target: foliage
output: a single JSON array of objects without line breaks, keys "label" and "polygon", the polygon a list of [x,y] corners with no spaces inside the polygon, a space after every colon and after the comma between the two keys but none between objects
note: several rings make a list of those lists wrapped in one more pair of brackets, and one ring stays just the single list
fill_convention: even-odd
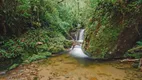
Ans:
[{"label": "foliage", "polygon": [[142,57],[142,53],[141,52],[139,53],[125,53],[124,57],[131,58],[140,59]]},{"label": "foliage", "polygon": [[72,45],[72,41],[66,40],[68,41],[63,42],[64,44],[65,49],[66,48],[70,48]]},{"label": "foliage", "polygon": [[[51,53],[56,53],[62,51],[64,51],[64,46],[67,46],[63,44],[65,43],[63,42],[66,42],[66,38],[59,32],[55,32],[45,29],[40,29],[38,30],[33,30],[29,31],[25,34],[21,36],[22,37],[16,39],[16,38],[12,40],[13,39],[7,40],[9,41],[5,41],[1,47],[0,52],[1,57],[10,58],[15,57],[19,55],[22,55],[23,60],[27,60],[26,59],[34,54],[37,55],[45,56],[46,58],[46,55],[51,55]],[[39,42],[43,43],[40,45],[36,44]],[[43,54],[46,53],[48,54]],[[47,53],[48,52],[50,53]]]},{"label": "foliage", "polygon": [[128,28],[132,26],[137,26],[141,23],[142,15],[141,17],[142,11],[142,10],[140,2],[139,1],[141,0],[135,0],[130,1],[122,0],[119,2],[119,0],[90,0],[92,4],[91,5],[92,8],[94,12],[93,13],[92,17],[89,21],[86,28],[86,36],[84,45],[85,49],[95,57],[100,57],[102,58],[106,56],[104,55],[110,52],[113,52],[113,49],[115,49],[118,37],[124,28],[128,27]]},{"label": "foliage", "polygon": [[20,65],[18,64],[14,64],[7,69],[10,70],[11,70],[17,67],[18,66]]},{"label": "foliage", "polygon": [[76,13],[73,14],[69,12],[71,12],[69,8],[68,9],[68,5],[66,9],[65,5],[59,5],[57,1],[56,0],[50,1],[52,0],[16,0],[12,1],[8,0],[1,3],[3,4],[2,6],[4,7],[0,8],[0,15],[5,17],[4,18],[1,22],[5,22],[7,23],[2,23],[0,24],[4,24],[6,30],[5,30],[7,35],[12,36],[14,35],[19,36],[27,31],[27,29],[31,28],[38,29],[36,28],[46,27],[50,29],[51,30],[55,31],[57,30],[63,33],[67,34],[74,20],[78,18],[71,17]]},{"label": "foliage", "polygon": [[[61,32],[54,32],[49,30],[45,28],[44,29],[32,30],[30,30],[24,34],[20,37],[6,40],[1,44],[0,49],[0,60],[4,58],[5,60],[0,64],[4,66],[1,67],[1,69],[6,69],[10,70],[16,67],[21,63],[23,62],[26,63],[31,63],[33,61],[47,58],[51,56],[53,52],[54,53],[56,53],[66,50],[64,49],[68,47],[66,46],[71,46],[70,44],[71,42],[67,40],[66,39],[62,34]],[[8,62],[9,65],[7,65]],[[5,63],[6,65],[4,65]],[[38,44],[39,43],[41,44]],[[5,67],[6,66],[8,67]]]},{"label": "foliage", "polygon": [[130,49],[125,53],[124,57],[136,58],[140,59],[138,58],[142,58],[142,50],[141,52],[142,46],[142,41],[141,40],[137,42],[136,46],[131,49]]},{"label": "foliage", "polygon": [[[83,0],[78,2],[73,0],[67,1],[66,0],[60,3],[56,0],[2,0],[2,3],[0,3],[0,54],[0,59],[4,58],[4,59],[8,60],[12,60],[13,65],[8,69],[11,69],[17,66],[18,66],[19,63],[15,63],[13,60],[14,59],[18,57],[23,61],[28,63],[37,60],[41,59],[46,58],[52,54],[53,53],[57,53],[65,50],[65,48],[69,48],[71,46],[72,42],[66,39],[65,37],[68,37],[70,29],[76,28],[78,23],[79,23],[83,25],[87,18],[90,16],[86,10],[90,10],[88,5],[86,5],[85,1],[88,2],[88,0]],[[42,44],[37,44],[40,43]]]},{"label": "foliage", "polygon": [[142,46],[142,41],[138,41],[137,44],[138,46]]},{"label": "foliage", "polygon": [[21,47],[14,41],[11,39],[8,41],[3,42],[4,44],[5,45],[1,46],[0,52],[1,56],[9,58],[17,56],[22,52],[23,52]]},{"label": "foliage", "polygon": [[[10,38],[6,40],[5,39],[7,38],[3,37],[0,38],[2,43],[2,45],[0,51],[0,55],[3,57],[9,58],[18,56],[19,55],[25,55],[25,53],[29,55],[27,56],[31,56],[33,54],[38,54],[38,52],[46,51],[50,51],[54,53],[56,53],[59,51],[63,51],[64,49],[64,45],[65,39],[63,35],[61,34],[68,36],[68,32],[70,28],[70,27],[77,18],[72,17],[75,13],[74,11],[74,14],[70,13],[71,11],[67,5],[67,8],[65,7],[64,2],[60,4],[55,0],[51,1],[52,0],[17,0],[11,1],[7,0],[2,3],[3,8],[0,8],[0,15],[4,16],[5,19],[2,21],[6,22],[4,26],[6,26],[6,31],[8,36],[9,34]],[[36,44],[38,42],[43,42],[42,48]],[[39,30],[38,29],[44,28],[49,31]],[[20,38],[18,37],[19,38],[12,37],[14,36],[20,36]],[[12,4],[8,5],[6,5],[10,3]],[[24,34],[24,35],[21,34],[25,33]]]},{"label": "foliage", "polygon": [[50,52],[44,52],[36,54],[35,54],[30,57],[28,57],[28,58],[25,62],[29,63],[37,60],[44,59],[48,58],[51,54]]},{"label": "foliage", "polygon": [[[86,11],[89,7],[85,10],[86,5],[84,5],[86,0],[80,1],[81,5],[78,5],[78,2],[73,0],[69,1],[64,1],[60,3],[59,4],[57,0],[8,0],[4,0],[0,5],[0,54],[0,58],[11,59],[18,57],[24,61],[26,62],[30,62],[36,60],[46,58],[52,54],[50,53],[57,53],[65,50],[65,48],[69,48],[71,45],[71,41],[67,40],[66,40],[65,36],[69,36],[69,31],[75,27],[77,27],[76,24],[85,22],[86,18],[88,15]],[[17,64],[16,62],[16,64],[12,66],[12,68],[16,66]],[[38,42],[40,42],[43,44],[38,45]],[[86,12],[85,13],[85,14],[82,13]],[[80,7],[83,6],[85,7]]]}]

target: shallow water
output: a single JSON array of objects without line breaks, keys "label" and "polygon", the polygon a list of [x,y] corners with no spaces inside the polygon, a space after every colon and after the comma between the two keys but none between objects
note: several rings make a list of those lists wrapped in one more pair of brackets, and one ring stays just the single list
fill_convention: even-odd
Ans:
[{"label": "shallow water", "polygon": [[103,62],[98,62],[91,59],[82,51],[81,46],[77,45],[69,52],[70,53],[60,55],[43,60],[33,62],[33,63],[25,65],[22,65],[15,69],[9,72],[5,75],[1,75],[0,78],[0,80],[142,80],[142,72],[139,72],[138,70],[131,67],[131,63],[120,63],[119,61]]},{"label": "shallow water", "polygon": [[[43,65],[39,67],[42,70],[40,71],[39,72],[39,76],[44,76],[40,79],[43,80],[47,80],[49,77],[54,80],[140,80],[142,79],[142,75],[140,78],[136,78],[131,75],[138,75],[136,70],[131,68],[131,65],[128,63],[123,64],[118,62],[110,62],[100,63],[96,62],[92,63],[92,61],[90,65],[83,64],[85,63],[80,63],[80,61],[72,57],[71,58],[68,54],[57,57],[53,58],[52,58],[47,61],[43,61],[45,62],[41,63]],[[131,72],[133,73],[128,73]],[[134,73],[136,74],[131,74]],[[48,65],[49,64],[51,65]],[[123,65],[123,68],[122,66]],[[119,69],[120,68],[122,69]]]},{"label": "shallow water", "polygon": [[93,62],[86,64],[86,61],[85,63],[79,62],[81,61],[77,59],[73,57],[72,57],[68,54],[65,54],[58,56],[43,60],[34,62],[30,64],[24,65],[22,65],[15,69],[7,73],[7,74],[0,77],[0,80],[142,80],[142,73],[137,70],[138,69],[134,69],[131,67],[131,63],[120,63],[119,61],[107,62]]}]

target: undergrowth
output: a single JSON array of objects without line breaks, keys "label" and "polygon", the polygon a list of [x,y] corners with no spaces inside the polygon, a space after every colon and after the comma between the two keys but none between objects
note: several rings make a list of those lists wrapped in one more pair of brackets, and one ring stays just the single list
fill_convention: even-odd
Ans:
[{"label": "undergrowth", "polygon": [[[65,48],[69,48],[70,45],[71,47],[71,42],[64,37],[61,32],[53,31],[46,29],[38,29],[34,30],[30,30],[26,33],[20,37],[11,39],[5,40],[1,43],[0,50],[0,56],[1,60],[3,57],[5,60],[8,59],[12,59],[18,57],[16,56],[20,56],[21,60],[24,62],[29,63],[36,60],[48,58],[50,56],[54,53],[56,53],[61,52],[65,50]],[[14,66],[18,65],[16,64],[12,65]]]},{"label": "undergrowth", "polygon": [[136,46],[131,49],[130,49],[125,53],[124,57],[134,58],[138,59],[142,58],[142,40],[139,41],[138,40]]}]

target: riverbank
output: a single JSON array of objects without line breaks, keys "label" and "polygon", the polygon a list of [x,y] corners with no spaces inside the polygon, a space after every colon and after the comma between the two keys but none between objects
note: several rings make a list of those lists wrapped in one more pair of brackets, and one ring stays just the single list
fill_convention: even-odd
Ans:
[{"label": "riverbank", "polygon": [[43,60],[32,62],[34,63],[29,64],[21,65],[15,69],[14,69],[10,71],[5,75],[1,75],[0,78],[0,80],[37,80],[141,80],[142,78],[142,73],[140,72],[136,69],[132,68],[131,63],[120,63],[119,61],[107,62],[100,63],[96,62],[87,64],[81,63],[79,61],[72,57],[68,54],[65,54],[58,56]]}]

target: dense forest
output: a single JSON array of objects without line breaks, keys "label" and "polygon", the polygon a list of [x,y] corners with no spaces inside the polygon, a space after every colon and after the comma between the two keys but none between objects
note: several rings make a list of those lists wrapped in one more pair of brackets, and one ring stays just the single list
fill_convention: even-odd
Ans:
[{"label": "dense forest", "polygon": [[[133,62],[134,66],[142,71],[142,59],[141,61],[142,55],[142,0],[0,0],[0,71],[6,70],[7,71],[11,70],[17,67],[22,64],[31,64],[32,62],[47,59],[56,55],[60,55],[63,53],[68,53],[73,45],[72,51],[76,45],[82,45],[81,48],[84,51],[85,55],[89,56],[89,59],[92,59],[96,61],[100,60],[103,61],[111,61],[121,59],[127,59],[126,62]],[[79,35],[78,31],[82,30],[80,29],[84,29],[84,42],[78,42],[76,37]],[[86,79],[89,80],[106,80],[104,79]],[[83,80],[81,79],[72,79],[75,80]],[[37,78],[33,80],[39,80],[41,80]],[[23,79],[26,80],[31,80],[33,79]],[[120,79],[111,79],[113,80],[118,80]],[[16,79],[9,79],[12,80],[18,80]],[[64,80],[70,80],[69,78]],[[127,80],[132,80],[130,79],[124,79]],[[136,80],[141,80],[139,79],[133,79]],[[44,80],[46,79],[41,79]]]},{"label": "dense forest", "polygon": [[0,46],[1,44],[0,55],[1,59],[4,60],[8,58],[12,58],[21,57],[23,61],[29,59],[30,62],[37,59],[45,58],[49,56],[53,53],[57,53],[63,51],[67,48],[71,47],[71,41],[67,40],[72,38],[69,33],[71,30],[75,30],[77,28],[77,24],[80,23],[85,23],[81,21],[85,21],[88,16],[87,12],[85,12],[84,8],[87,7],[89,8],[87,4],[85,4],[85,1],[81,1],[80,5],[80,7],[78,2],[73,0],[71,1],[62,1],[52,0],[54,1],[46,0],[21,0],[9,1],[5,1],[1,0],[1,16],[0,21],[1,29]]}]

